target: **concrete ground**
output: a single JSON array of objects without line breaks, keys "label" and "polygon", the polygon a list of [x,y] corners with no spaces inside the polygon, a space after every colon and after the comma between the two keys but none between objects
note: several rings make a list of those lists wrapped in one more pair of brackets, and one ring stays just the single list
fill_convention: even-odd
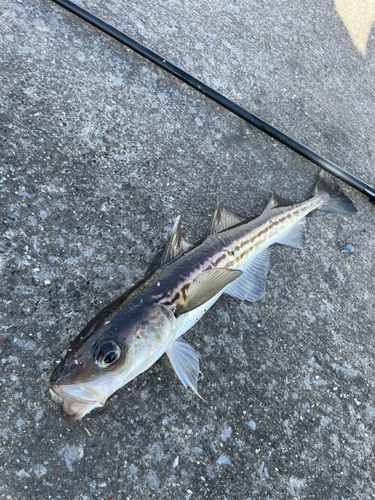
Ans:
[{"label": "concrete ground", "polygon": [[[165,357],[81,421],[65,422],[43,384],[71,340],[100,308],[137,281],[170,232],[175,217],[181,214],[185,236],[192,243],[204,234],[217,201],[229,209],[245,215],[259,215],[272,192],[301,201],[311,194],[319,169],[48,0],[3,0],[0,9],[0,188],[1,206],[0,270],[1,276],[0,499],[162,499],[263,500],[292,499],[363,500],[375,498],[374,423],[375,414],[374,305],[374,207],[360,194],[343,185],[359,212],[351,218],[315,212],[308,220],[308,246],[302,251],[279,246],[273,247],[266,296],[254,305],[224,296],[185,337],[198,352],[203,376],[198,385],[206,404],[182,386]],[[365,52],[357,49],[341,18],[334,4],[321,1],[227,2],[82,0],[82,5],[317,152],[374,185],[375,38],[370,30]],[[341,252],[349,244],[355,252]]]}]

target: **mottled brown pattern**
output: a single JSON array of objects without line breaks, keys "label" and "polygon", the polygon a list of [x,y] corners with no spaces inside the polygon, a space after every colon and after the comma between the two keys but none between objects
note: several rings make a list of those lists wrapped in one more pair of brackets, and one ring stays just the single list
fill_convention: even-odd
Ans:
[{"label": "mottled brown pattern", "polygon": [[186,299],[186,292],[190,285],[190,283],[186,284],[182,287],[181,292],[183,296],[184,299]]},{"label": "mottled brown pattern", "polygon": [[264,244],[268,236],[271,236],[275,229],[280,228],[287,222],[294,217],[300,215],[300,210],[295,210],[295,211],[284,214],[274,219],[269,220],[267,226],[263,228],[256,234],[240,242],[234,247],[235,251],[239,251],[245,247],[247,249],[238,256],[236,256],[235,260],[228,263],[225,267],[230,267],[236,264],[241,260],[247,257],[254,249],[254,244],[259,245]]},{"label": "mottled brown pattern", "polygon": [[172,298],[171,300],[163,302],[164,305],[171,305],[173,304],[179,300],[181,295],[180,296],[180,292],[177,292]]},{"label": "mottled brown pattern", "polygon": [[226,254],[224,252],[217,260],[212,263],[212,267],[216,267],[222,260],[226,258]]},{"label": "mottled brown pattern", "polygon": [[[301,215],[304,210],[296,209],[287,213],[280,214],[267,221],[251,231],[250,234],[243,234],[239,236],[237,241],[233,241],[230,249],[224,248],[215,254],[200,267],[199,271],[202,272],[222,266],[226,268],[233,268],[243,260],[247,259],[255,249],[255,247],[262,246],[279,231],[285,230],[285,225],[289,225],[292,219]],[[184,284],[181,281],[178,286],[167,294],[162,303],[167,306],[173,305],[178,308],[186,299],[187,293],[191,279],[195,276],[198,269],[194,269],[190,278],[186,277],[189,282]]]}]

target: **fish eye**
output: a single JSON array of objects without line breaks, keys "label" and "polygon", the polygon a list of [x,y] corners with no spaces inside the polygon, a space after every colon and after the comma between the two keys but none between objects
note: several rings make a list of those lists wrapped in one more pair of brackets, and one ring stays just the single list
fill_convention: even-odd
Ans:
[{"label": "fish eye", "polygon": [[113,341],[105,341],[105,342],[96,346],[94,353],[94,360],[95,364],[99,365],[102,369],[114,368],[121,357],[122,353],[122,349],[120,345]]}]

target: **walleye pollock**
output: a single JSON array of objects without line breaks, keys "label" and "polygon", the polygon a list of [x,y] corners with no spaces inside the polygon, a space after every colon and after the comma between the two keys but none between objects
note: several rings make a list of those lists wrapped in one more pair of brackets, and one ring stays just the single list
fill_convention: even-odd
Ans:
[{"label": "walleye pollock", "polygon": [[53,371],[49,383],[52,398],[61,404],[65,415],[72,420],[79,419],[97,407],[103,406],[110,395],[148,368],[166,352],[183,386],[192,388],[196,394],[199,369],[198,357],[194,350],[181,336],[195,324],[223,293],[253,302],[261,299],[265,292],[265,282],[269,264],[270,246],[275,243],[303,249],[305,243],[305,216],[315,209],[345,214],[355,213],[355,209],[350,201],[337,188],[328,174],[321,173],[314,195],[302,203],[293,203],[273,195],[264,212],[254,220],[246,219],[217,206],[206,239],[197,245],[189,246],[181,235],[180,218],[176,221],[171,237],[163,250],[149,267],[145,277],[137,284],[103,309],[86,326],[72,343],[65,357]]}]

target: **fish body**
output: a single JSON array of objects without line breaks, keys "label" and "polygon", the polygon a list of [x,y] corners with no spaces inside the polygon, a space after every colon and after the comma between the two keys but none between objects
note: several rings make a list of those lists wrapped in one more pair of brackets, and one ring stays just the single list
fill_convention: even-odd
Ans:
[{"label": "fish body", "polygon": [[253,302],[259,300],[264,294],[271,244],[279,243],[302,249],[305,243],[305,217],[312,211],[318,209],[348,214],[355,210],[350,201],[330,185],[326,176],[321,176],[315,195],[302,203],[291,203],[274,195],[262,215],[252,220],[240,217],[217,206],[207,237],[202,242],[190,247],[182,238],[179,217],[166,247],[150,267],[148,273],[139,283],[119,297],[97,314],[86,326],[71,345],[64,360],[60,362],[51,376],[49,384],[52,397],[62,404],[66,416],[71,419],[79,419],[95,408],[103,405],[109,396],[148,368],[166,352],[178,376],[185,387],[191,387],[198,395],[197,384],[199,369],[198,358],[193,348],[181,338],[224,293]]}]

